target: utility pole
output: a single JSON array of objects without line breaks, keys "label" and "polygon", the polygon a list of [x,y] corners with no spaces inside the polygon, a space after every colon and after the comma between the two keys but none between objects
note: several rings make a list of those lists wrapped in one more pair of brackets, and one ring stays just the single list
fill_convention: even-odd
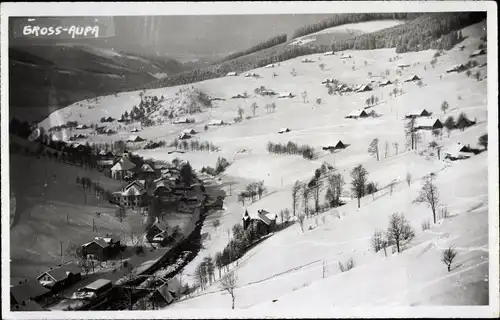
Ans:
[{"label": "utility pole", "polygon": [[323,272],[322,277],[325,278],[325,262],[323,259],[322,274]]}]

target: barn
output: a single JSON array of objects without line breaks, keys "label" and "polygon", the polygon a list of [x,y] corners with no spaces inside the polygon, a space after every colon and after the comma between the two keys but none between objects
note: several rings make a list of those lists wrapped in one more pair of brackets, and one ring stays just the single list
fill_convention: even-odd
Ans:
[{"label": "barn", "polygon": [[411,82],[420,80],[422,79],[417,76],[417,75],[413,75],[409,77],[404,81],[407,82]]},{"label": "barn", "polygon": [[213,119],[215,120],[210,120],[208,124],[210,126],[220,126],[224,125],[224,121],[222,120],[217,120]]},{"label": "barn", "polygon": [[289,92],[282,92],[284,93],[280,93],[278,97],[279,98],[291,98],[294,96]]},{"label": "barn", "polygon": [[416,109],[411,111],[404,117],[409,118],[427,117],[431,115],[432,114],[425,109]]},{"label": "barn", "polygon": [[268,234],[274,231],[276,226],[277,216],[276,214],[273,214],[265,210],[262,209],[258,210],[256,215],[250,215],[247,210],[242,218],[243,222],[243,229],[246,230],[249,228],[253,228],[253,229],[258,235],[263,236]]},{"label": "barn", "polygon": [[41,285],[54,291],[58,291],[75,283],[81,280],[81,268],[75,263],[73,262],[68,264],[49,269],[37,277],[37,279]]},{"label": "barn", "polygon": [[454,161],[459,160],[466,159],[472,156],[472,152],[468,146],[457,143],[449,148],[449,149],[445,151],[445,159],[448,159]]},{"label": "barn", "polygon": [[420,118],[415,120],[415,130],[430,130],[441,129],[444,127],[440,120],[439,119],[425,118]]},{"label": "barn", "polygon": [[291,131],[287,126],[286,128],[282,128],[277,132],[281,134],[290,132]]},{"label": "barn", "polygon": [[84,257],[90,255],[99,260],[105,260],[113,256],[119,252],[120,248],[120,237],[117,235],[109,235],[105,237],[96,237],[91,241],[82,245],[82,253]]},{"label": "barn", "polygon": [[140,142],[145,140],[139,136],[135,135],[131,135],[127,140],[127,142]]},{"label": "barn", "polygon": [[191,138],[191,135],[187,133],[184,132],[180,135],[179,135],[178,139],[182,140],[186,140]]},{"label": "barn", "polygon": [[340,140],[337,141],[337,142],[331,145],[329,145],[325,147],[323,147],[323,150],[330,150],[345,149],[347,146]]},{"label": "barn", "polygon": [[235,72],[229,72],[229,74],[228,72],[226,76],[237,76],[237,73]]},{"label": "barn", "polygon": [[346,118],[363,118],[368,117],[368,115],[365,110],[361,109],[355,109],[357,110],[353,110]]},{"label": "barn", "polygon": [[361,92],[372,91],[372,88],[368,85],[364,84],[366,85],[361,85],[357,88],[356,92]]},{"label": "barn", "polygon": [[390,80],[386,79],[388,80],[383,81],[378,85],[381,87],[382,87],[393,84]]}]

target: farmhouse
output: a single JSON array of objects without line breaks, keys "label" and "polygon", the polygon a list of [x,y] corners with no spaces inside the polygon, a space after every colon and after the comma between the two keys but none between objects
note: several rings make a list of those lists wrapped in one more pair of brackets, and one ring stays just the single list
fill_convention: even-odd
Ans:
[{"label": "farmhouse", "polygon": [[356,92],[363,92],[370,91],[373,89],[368,85],[361,85],[357,88]]},{"label": "farmhouse", "polygon": [[460,117],[460,118],[455,125],[455,128],[460,129],[462,132],[465,128],[475,125],[475,122],[466,118],[467,117]]},{"label": "farmhouse", "polygon": [[237,95],[230,97],[233,99],[242,99],[248,97],[245,95],[241,94],[237,94]]},{"label": "farmhouse", "polygon": [[123,191],[118,191],[113,193],[113,197],[116,202],[123,206],[128,207],[134,206],[135,207],[140,207],[145,205],[146,191],[146,181],[142,180],[135,180],[126,186]]},{"label": "farmhouse", "polygon": [[459,65],[456,65],[450,69],[446,71],[447,73],[456,72],[461,72],[466,70],[468,68],[466,67],[462,64],[457,64]]},{"label": "farmhouse", "polygon": [[192,127],[191,129],[187,129],[183,130],[183,133],[190,134],[196,134],[196,132]]},{"label": "farmhouse", "polygon": [[144,139],[136,135],[131,135],[127,140],[127,142],[139,142],[144,141]]},{"label": "farmhouse", "polygon": [[349,59],[353,57],[350,55],[344,55],[343,52],[340,58],[341,59]]},{"label": "farmhouse", "polygon": [[425,109],[417,109],[415,110],[411,111],[404,117],[409,118],[427,117],[431,115],[432,114]]},{"label": "farmhouse", "polygon": [[269,64],[264,67],[266,68],[273,68],[276,66],[273,64]]},{"label": "farmhouse", "polygon": [[468,146],[457,143],[449,148],[449,149],[445,151],[445,159],[449,159],[453,161],[458,160],[466,159],[470,157],[472,152]]},{"label": "farmhouse", "polygon": [[210,120],[208,124],[210,126],[219,126],[224,125],[224,121],[220,120]]},{"label": "farmhouse", "polygon": [[381,87],[382,87],[393,84],[390,80],[386,79],[388,80],[383,81],[378,85]]},{"label": "farmhouse", "polygon": [[281,134],[283,133],[287,133],[291,131],[287,126],[286,128],[282,128],[277,132]]},{"label": "farmhouse", "polygon": [[108,235],[105,237],[96,237],[91,241],[82,245],[82,254],[84,257],[91,256],[96,259],[101,260],[106,260],[111,257],[117,254],[120,250],[120,237],[116,235]]},{"label": "farmhouse", "polygon": [[141,167],[139,171],[136,176],[139,180],[146,180],[146,184],[148,184],[153,181],[157,173],[156,172],[148,163],[144,163]]},{"label": "farmhouse", "polygon": [[81,280],[81,268],[75,263],[73,262],[68,264],[49,269],[36,278],[41,285],[54,291],[58,291],[77,282]]},{"label": "farmhouse", "polygon": [[81,124],[77,126],[76,125],[76,129],[80,130],[85,129],[89,128],[88,127],[87,125]]},{"label": "farmhouse", "polygon": [[108,291],[111,290],[113,285],[111,281],[107,279],[98,279],[90,284],[78,290],[83,294],[84,294],[86,298],[91,299],[95,298]]},{"label": "farmhouse", "polygon": [[262,209],[257,211],[257,216],[250,216],[247,210],[243,217],[243,229],[246,230],[249,228],[253,228],[256,233],[262,236],[273,232],[276,226],[277,215]]},{"label": "farmhouse", "polygon": [[125,155],[111,168],[112,178],[114,179],[123,180],[128,173],[137,166]]},{"label": "farmhouse", "polygon": [[27,279],[23,281],[10,287],[10,299],[11,307],[20,306],[24,303],[26,304],[30,301],[40,301],[47,297],[51,294],[50,290],[42,286],[37,280],[33,279]]},{"label": "farmhouse", "polygon": [[340,140],[335,143],[331,145],[324,147],[323,146],[323,150],[328,150],[345,149],[346,147],[346,145]]},{"label": "farmhouse", "polygon": [[279,98],[293,98],[293,95],[291,93],[287,92],[282,92],[284,93],[280,93],[278,97]]},{"label": "farmhouse", "polygon": [[237,76],[237,73],[235,72],[229,72],[229,74],[228,72],[226,76]]},{"label": "farmhouse", "polygon": [[417,118],[415,122],[415,130],[429,130],[442,129],[443,125],[439,119],[425,118]]},{"label": "farmhouse", "polygon": [[413,75],[411,76],[405,80],[405,82],[409,82],[421,80],[417,75]]},{"label": "farmhouse", "polygon": [[324,53],[325,56],[334,55],[334,51],[329,51],[327,52]]},{"label": "farmhouse", "polygon": [[476,50],[473,52],[472,53],[470,56],[471,57],[475,57],[477,56],[486,54],[486,50],[484,49],[479,49],[477,50]]},{"label": "farmhouse", "polygon": [[155,185],[153,189],[153,195],[158,197],[161,201],[166,202],[170,202],[175,200],[175,198],[173,195],[173,183],[170,183],[168,180],[160,179],[154,182]]},{"label": "farmhouse", "polygon": [[353,110],[346,118],[361,118],[368,117],[368,115],[365,110],[361,109],[355,109],[357,110]]},{"label": "farmhouse", "polygon": [[303,58],[302,61],[302,63],[308,63],[313,62],[313,60],[309,58]]},{"label": "farmhouse", "polygon": [[167,238],[168,234],[167,233],[167,229],[168,227],[166,223],[161,223],[157,217],[155,223],[153,223],[146,233],[146,239],[151,243],[160,243],[164,242]]},{"label": "farmhouse", "polygon": [[177,137],[179,138],[177,139],[183,140],[190,139],[191,137],[191,135],[187,133],[183,133]]},{"label": "farmhouse", "polygon": [[187,118],[183,117],[185,118],[179,118],[175,120],[174,119],[174,124],[184,124],[191,123],[191,121]]}]

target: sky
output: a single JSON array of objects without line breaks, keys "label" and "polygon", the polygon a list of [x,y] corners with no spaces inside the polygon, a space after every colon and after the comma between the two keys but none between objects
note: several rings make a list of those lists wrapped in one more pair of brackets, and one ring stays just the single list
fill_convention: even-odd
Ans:
[{"label": "sky", "polygon": [[[97,46],[102,46],[125,52],[148,55],[165,55],[181,59],[188,59],[207,56],[223,56],[235,51],[243,50],[271,37],[282,33],[291,34],[296,28],[328,18],[331,14],[316,14],[290,15],[215,15],[197,16],[144,16],[98,17],[99,22],[95,22],[95,17],[89,17],[84,24],[82,18],[67,17],[63,20],[49,20],[38,17],[34,20],[27,18],[21,18],[11,19],[11,45],[38,43],[67,42],[85,43]],[[65,24],[63,25],[81,24],[85,25],[99,23],[101,27],[101,35],[107,31],[115,36],[93,39],[64,39],[60,37],[53,39],[22,35],[22,28],[27,25],[42,25],[48,21],[49,25]]]}]

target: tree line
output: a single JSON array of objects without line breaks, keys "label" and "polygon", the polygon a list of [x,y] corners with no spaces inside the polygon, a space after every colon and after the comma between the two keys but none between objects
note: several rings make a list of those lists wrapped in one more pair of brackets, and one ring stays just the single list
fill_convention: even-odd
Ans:
[{"label": "tree line", "polygon": [[284,43],[287,41],[287,35],[285,34],[281,34],[277,36],[275,36],[245,50],[233,53],[220,60],[219,62],[222,62],[234,59],[252,53],[268,48],[272,47],[279,44]]},{"label": "tree line", "polygon": [[267,149],[269,153],[279,154],[294,155],[300,155],[304,158],[309,160],[313,160],[316,156],[314,148],[308,145],[299,145],[291,141],[285,144],[279,143],[274,143],[269,141],[267,145]]},{"label": "tree line", "polygon": [[289,46],[285,44],[278,45],[200,69],[192,70],[176,74],[156,81],[147,85],[147,88],[156,88],[187,84],[225,76],[229,72],[242,72],[287,60],[300,56],[331,51],[339,51],[352,49],[357,50],[364,50],[384,48],[397,48],[397,52],[417,51],[431,49],[449,48],[451,43],[460,38],[455,35],[447,35],[462,28],[485,19],[485,14],[476,12],[460,12],[448,13],[432,13],[419,15],[406,23],[393,27],[335,42],[330,45],[318,45],[309,43],[301,46]]}]

